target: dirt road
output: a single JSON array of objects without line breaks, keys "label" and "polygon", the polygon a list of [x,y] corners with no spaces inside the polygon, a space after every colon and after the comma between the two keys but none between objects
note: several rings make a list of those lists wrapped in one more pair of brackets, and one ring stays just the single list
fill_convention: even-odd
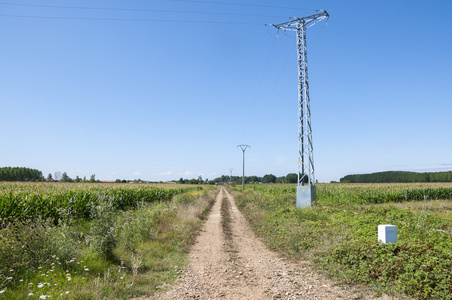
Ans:
[{"label": "dirt road", "polygon": [[282,258],[267,249],[251,230],[246,220],[238,210],[233,199],[224,188],[221,188],[211,213],[189,255],[190,264],[187,268],[181,271],[182,275],[175,283],[171,290],[155,295],[153,299],[372,299],[371,295],[365,295],[361,292],[357,291],[346,290],[317,275],[308,264],[301,262],[295,263]]}]

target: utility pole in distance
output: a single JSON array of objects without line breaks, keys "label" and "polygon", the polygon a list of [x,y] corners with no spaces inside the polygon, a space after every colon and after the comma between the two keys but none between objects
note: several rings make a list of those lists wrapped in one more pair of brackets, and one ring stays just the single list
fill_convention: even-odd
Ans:
[{"label": "utility pole in distance", "polygon": [[232,173],[233,169],[232,168],[227,170],[231,171],[230,172],[230,181],[232,184]]},{"label": "utility pole in distance", "polygon": [[240,147],[243,153],[243,165],[242,182],[242,192],[244,189],[244,183],[245,167],[245,152],[248,147],[250,147],[249,145],[241,144],[243,145],[239,145],[236,147]]}]

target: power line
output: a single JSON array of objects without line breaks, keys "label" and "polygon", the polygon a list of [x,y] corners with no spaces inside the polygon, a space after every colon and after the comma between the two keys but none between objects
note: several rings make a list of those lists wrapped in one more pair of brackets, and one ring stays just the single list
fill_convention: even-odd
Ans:
[{"label": "power line", "polygon": [[156,9],[131,8],[122,8],[100,7],[73,6],[44,5],[30,4],[25,4],[4,2],[0,2],[0,5],[5,5],[27,7],[54,8],[70,9],[89,10],[97,10],[120,11],[124,11],[147,12],[153,12],[176,13],[204,14],[211,15],[220,15],[235,16],[258,17],[279,17],[284,18],[288,16],[282,16],[260,15],[251,14],[235,13],[214,12],[198,11],[172,10]]},{"label": "power line", "polygon": [[256,110],[255,109],[258,99],[259,96],[262,89],[264,80],[266,76],[268,68],[273,51],[274,47],[276,43],[276,39],[274,39],[266,64],[264,70],[258,89],[254,98],[253,104],[251,109],[250,111],[250,115],[247,121],[247,124],[245,125],[242,137],[245,137],[246,132],[249,128],[252,117],[254,114]]},{"label": "power line", "polygon": [[24,18],[37,19],[44,19],[67,20],[83,20],[106,21],[132,21],[155,22],[188,23],[193,23],[216,24],[227,24],[250,25],[257,25],[262,26],[262,23],[241,22],[225,21],[210,21],[190,20],[172,19],[174,20],[164,19],[149,19],[127,18],[100,18],[78,17],[74,17],[42,16],[20,15],[16,15],[0,14],[0,17]]},{"label": "power line", "polygon": [[[289,60],[290,56],[293,51],[295,44],[293,44],[289,50],[280,70],[275,80],[273,87],[267,95],[270,99],[272,98],[275,92],[277,85],[279,82],[285,68]],[[267,102],[262,102],[262,104],[260,112],[257,116],[256,120],[251,128],[251,134],[255,132],[257,127],[259,124],[265,111],[269,105],[269,104],[268,100]],[[275,114],[277,109],[273,109],[267,119],[267,122],[271,122],[273,119],[274,114]],[[278,99],[275,106],[274,107],[278,108],[285,97],[278,97]]]},{"label": "power line", "polygon": [[315,11],[316,9],[299,8],[291,7],[285,7],[273,6],[254,4],[239,3],[233,2],[222,2],[214,1],[194,0],[174,0],[172,1],[188,2],[199,3],[218,4],[230,5],[243,6],[256,7],[275,8],[282,9],[301,10],[313,10]]}]

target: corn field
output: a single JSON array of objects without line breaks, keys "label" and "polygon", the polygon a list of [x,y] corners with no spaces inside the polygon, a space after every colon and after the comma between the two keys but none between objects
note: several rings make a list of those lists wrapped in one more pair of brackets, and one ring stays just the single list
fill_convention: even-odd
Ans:
[{"label": "corn field", "polygon": [[[318,204],[373,204],[393,202],[418,201],[427,200],[448,200],[452,199],[452,183],[420,183],[418,184],[409,183],[405,184],[320,184],[316,185],[317,197]],[[296,191],[296,185],[278,185],[273,187],[256,185],[251,188],[252,190],[277,196],[293,194],[295,198]]]},{"label": "corn field", "polygon": [[33,183],[28,184],[16,183],[5,183],[0,185],[0,219],[20,220],[33,219],[39,217],[43,219],[50,219],[56,224],[63,218],[69,218],[89,220],[92,218],[92,208],[97,206],[101,199],[109,199],[112,203],[114,209],[120,210],[124,210],[136,208],[139,203],[150,203],[170,200],[174,196],[183,193],[203,189],[199,186],[190,186],[182,188],[179,186],[166,188],[144,185],[136,185],[84,184],[77,184]]}]

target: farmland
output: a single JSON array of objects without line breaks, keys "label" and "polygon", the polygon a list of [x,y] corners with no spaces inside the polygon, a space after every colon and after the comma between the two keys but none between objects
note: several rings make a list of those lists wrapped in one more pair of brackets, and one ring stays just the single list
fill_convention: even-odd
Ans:
[{"label": "farmland", "polygon": [[[0,299],[36,299],[42,296],[63,297],[67,299],[124,299],[141,295],[152,295],[163,285],[174,280],[180,267],[184,266],[187,254],[219,190],[211,186],[191,185],[37,183],[0,183]],[[295,185],[285,184],[248,185],[243,193],[238,187],[228,187],[234,195],[238,206],[257,235],[261,237],[269,249],[279,252],[288,258],[309,260],[316,269],[340,283],[365,285],[374,294],[404,295],[421,299],[451,299],[452,281],[452,185],[448,183],[348,184],[317,184],[318,203],[310,209],[297,210],[295,206]],[[398,243],[383,245],[377,242],[377,227],[380,223],[397,225]]]},{"label": "farmland", "polygon": [[178,186],[171,186],[168,188],[159,188],[158,185],[132,185],[128,184],[124,185],[113,184],[56,184],[15,183],[0,185],[0,218],[5,218],[23,220],[39,217],[46,219],[51,219],[56,225],[63,216],[78,219],[83,219],[88,220],[92,218],[92,207],[97,205],[102,198],[109,198],[114,209],[122,210],[126,210],[130,208],[136,208],[139,203],[152,203],[158,201],[165,201],[171,199],[174,195],[202,188],[194,186],[182,188]]},{"label": "farmland", "polygon": [[[290,257],[309,259],[321,270],[341,282],[352,284],[365,284],[371,287],[375,293],[402,294],[423,299],[451,299],[452,281],[452,184],[431,183],[416,184],[317,184],[317,205],[309,209],[299,210],[295,208],[295,185],[262,185],[250,186],[244,192],[236,191],[237,204],[247,218],[256,233],[263,238],[268,247]],[[380,223],[397,225],[398,243],[385,245],[377,243],[377,227]]]},{"label": "farmland", "polygon": [[122,299],[144,294],[152,294],[159,285],[174,278],[174,266],[183,265],[185,254],[188,250],[204,217],[208,212],[216,191],[205,187],[185,185],[113,184],[5,183],[0,185],[0,299],[40,299],[62,297],[68,299]]}]

